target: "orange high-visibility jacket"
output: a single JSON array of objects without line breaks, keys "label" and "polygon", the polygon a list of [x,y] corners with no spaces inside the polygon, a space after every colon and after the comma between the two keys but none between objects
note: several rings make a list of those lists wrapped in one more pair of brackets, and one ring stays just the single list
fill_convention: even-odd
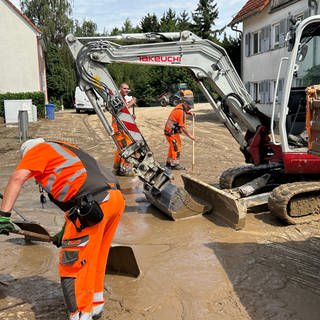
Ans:
[{"label": "orange high-visibility jacket", "polygon": [[175,133],[181,133],[181,129],[186,126],[186,120],[185,111],[182,104],[178,104],[171,112],[166,123],[164,131],[166,136],[167,135],[171,135]]},{"label": "orange high-visibility jacket", "polygon": [[30,178],[34,177],[37,182],[48,192],[58,206],[63,210],[67,210],[76,204],[76,200],[89,193],[96,193],[95,200],[99,202],[105,197],[108,184],[95,159],[77,147],[63,142],[54,141],[42,143],[32,148],[26,153],[17,167],[17,170],[22,169],[30,170],[32,174]]}]

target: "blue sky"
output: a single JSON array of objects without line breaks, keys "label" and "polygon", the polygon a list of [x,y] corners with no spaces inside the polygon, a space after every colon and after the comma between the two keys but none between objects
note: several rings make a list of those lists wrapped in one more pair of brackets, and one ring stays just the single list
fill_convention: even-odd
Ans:
[{"label": "blue sky", "polygon": [[[150,13],[155,13],[159,19],[169,7],[179,13],[186,10],[191,17],[191,12],[195,10],[199,0],[177,0],[171,1],[163,0],[159,1],[149,0],[79,0],[71,0],[73,18],[79,20],[79,22],[89,19],[96,22],[100,32],[104,30],[110,31],[115,27],[121,27],[128,17],[134,26],[140,23],[141,18]],[[248,0],[214,0],[217,4],[219,12],[219,17],[216,21],[216,28],[220,29],[232,20],[232,18]],[[12,3],[19,7],[19,0],[11,0]]]}]

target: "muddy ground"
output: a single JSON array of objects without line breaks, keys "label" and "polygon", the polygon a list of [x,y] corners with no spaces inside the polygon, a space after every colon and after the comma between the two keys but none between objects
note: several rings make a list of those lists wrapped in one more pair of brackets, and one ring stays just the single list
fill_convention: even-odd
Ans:
[{"label": "muddy ground", "polygon": [[[146,202],[139,179],[120,177],[120,181],[127,201],[127,205],[114,240],[116,243],[132,245],[142,273],[138,279],[107,274],[105,285],[106,309],[102,319],[123,320],[220,320],[268,319],[287,320],[318,320],[320,312],[320,222],[296,226],[286,226],[266,212],[248,213],[244,230],[236,231],[217,218],[214,213],[174,222]],[[27,245],[21,236],[12,235],[0,237],[0,319],[67,319],[57,272],[58,249],[51,245],[37,242]],[[195,146],[195,165],[192,171],[192,142],[183,137],[182,164],[188,168],[188,173],[208,183],[216,183],[221,172],[230,167],[244,163],[236,143],[226,129],[219,122],[208,104],[200,104],[195,107],[197,113],[195,131],[197,138]],[[77,114],[73,111],[57,112],[54,120],[42,120],[35,124],[30,124],[29,136],[66,140],[82,147],[106,165],[111,167],[114,147],[95,115]],[[40,222],[53,234],[58,230],[64,220],[61,212],[48,202],[41,208],[37,186],[30,180],[22,191],[15,208],[29,219]],[[163,135],[163,126],[171,107],[136,108],[137,123],[158,161],[164,164],[168,145]],[[0,191],[4,189],[8,176],[16,165],[19,142],[17,129],[0,126]],[[181,184],[180,172],[174,172],[175,183]]]}]

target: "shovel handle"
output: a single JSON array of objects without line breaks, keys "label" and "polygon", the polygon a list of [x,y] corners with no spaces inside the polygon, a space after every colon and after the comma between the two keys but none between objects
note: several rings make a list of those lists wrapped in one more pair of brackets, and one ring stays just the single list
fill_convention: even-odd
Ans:
[{"label": "shovel handle", "polygon": [[32,238],[32,239],[44,242],[51,242],[53,241],[53,237],[29,231],[23,230],[13,230],[15,231],[11,231],[11,233],[22,235],[26,237]]}]

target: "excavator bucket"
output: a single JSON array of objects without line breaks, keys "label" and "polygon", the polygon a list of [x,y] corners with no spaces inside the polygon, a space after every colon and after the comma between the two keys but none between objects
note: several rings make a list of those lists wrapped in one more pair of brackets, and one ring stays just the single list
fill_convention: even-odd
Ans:
[{"label": "excavator bucket", "polygon": [[267,204],[269,193],[264,193],[243,198],[240,197],[239,193],[234,191],[233,189],[229,190],[223,190],[218,188],[185,174],[183,174],[182,177],[184,184],[186,190],[195,198],[211,207],[214,214],[220,217],[237,230],[244,228],[248,208],[254,207]]},{"label": "excavator bucket", "polygon": [[155,194],[145,188],[144,191],[147,200],[151,203],[161,211],[170,217],[174,220],[177,220],[194,216],[201,215],[204,213],[209,211],[210,209],[208,205],[202,204],[194,200],[187,191],[182,188],[179,188],[170,182],[163,188],[159,194]]}]

